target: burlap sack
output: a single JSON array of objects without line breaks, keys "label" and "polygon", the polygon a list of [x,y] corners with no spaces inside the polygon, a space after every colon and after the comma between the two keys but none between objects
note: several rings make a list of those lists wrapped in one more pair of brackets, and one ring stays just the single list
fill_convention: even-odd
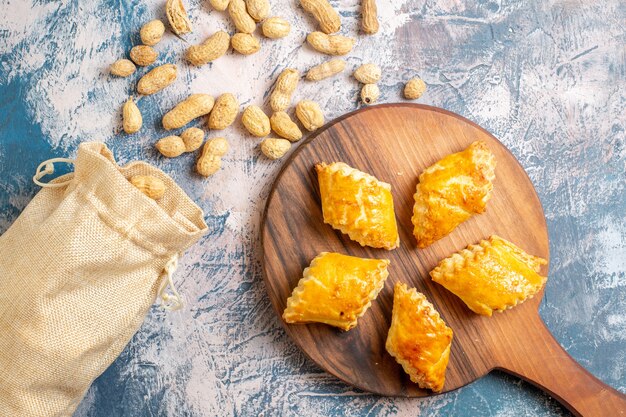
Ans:
[{"label": "burlap sack", "polygon": [[[168,176],[146,163],[138,162],[120,168],[105,145],[100,143],[84,143],[79,146],[74,172],[52,181],[59,188],[44,188],[34,198],[7,232],[0,236],[0,416],[31,417],[70,416],[92,383],[118,356],[141,324],[148,310],[171,275],[178,255],[195,242],[206,230],[202,212]],[[165,196],[157,202],[145,196],[126,179],[137,174],[158,176],[168,185]]]}]

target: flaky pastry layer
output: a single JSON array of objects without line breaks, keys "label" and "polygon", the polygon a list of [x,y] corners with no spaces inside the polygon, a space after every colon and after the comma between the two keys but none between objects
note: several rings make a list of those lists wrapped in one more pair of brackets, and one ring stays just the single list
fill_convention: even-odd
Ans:
[{"label": "flaky pastry layer", "polygon": [[478,314],[489,316],[495,311],[502,311],[513,307],[532,297],[541,290],[547,279],[539,274],[542,265],[548,262],[544,259],[530,255],[512,243],[498,236],[494,235],[487,240],[483,240],[475,245],[471,245],[457,253],[441,261],[430,273],[431,278],[462,299],[471,310]]},{"label": "flaky pastry layer", "polygon": [[387,268],[390,260],[382,259],[368,259],[349,256],[336,253],[321,252],[303,272],[303,276],[287,301],[287,306],[283,314],[284,320],[288,323],[307,323],[316,322],[328,324],[344,330],[349,330],[356,326],[358,319],[365,314],[380,291],[383,287],[388,274]]},{"label": "flaky pastry layer", "polygon": [[417,383],[421,388],[430,389],[437,392],[442,390],[445,382],[445,374],[448,362],[453,335],[453,331],[445,323],[433,306],[422,293],[418,292],[415,288],[408,288],[405,284],[397,283],[394,290],[394,298],[391,324],[386,343],[386,349],[403,368],[413,382]]},{"label": "flaky pastry layer", "polygon": [[495,158],[484,142],[476,141],[463,151],[449,155],[439,161],[422,172],[414,196],[415,201],[412,220],[414,227],[414,233],[419,248],[423,248],[428,246],[452,232],[457,226],[475,214],[484,212],[492,191],[495,177]]},{"label": "flaky pastry layer", "polygon": [[399,246],[399,239],[390,184],[380,181],[373,176],[353,168],[342,162],[336,162],[330,164],[320,163],[315,166],[318,176],[324,222],[339,230],[361,245],[390,250]]}]

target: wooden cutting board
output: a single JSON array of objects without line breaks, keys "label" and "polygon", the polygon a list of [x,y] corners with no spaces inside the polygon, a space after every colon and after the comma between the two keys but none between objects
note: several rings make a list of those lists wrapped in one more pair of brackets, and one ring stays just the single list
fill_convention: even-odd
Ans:
[{"label": "wooden cutting board", "polygon": [[[268,199],[263,223],[264,275],[268,293],[277,314],[281,316],[288,298],[312,259],[323,250],[363,257],[390,259],[389,275],[384,288],[355,328],[347,332],[322,324],[294,325],[283,324],[289,336],[319,366],[347,383],[364,390],[383,395],[406,396],[425,396],[433,393],[418,388],[384,348],[391,317],[394,284],[399,281],[415,287],[431,301],[454,333],[444,392],[461,387],[483,376],[493,369],[501,369],[525,379],[546,390],[577,415],[626,415],[626,401],[623,395],[602,383],[581,367],[564,351],[551,335],[538,315],[538,309],[543,293],[511,310],[488,317],[479,316],[468,309],[461,300],[431,280],[428,273],[442,259],[471,244],[495,234],[511,241],[530,253],[549,260],[548,232],[541,204],[527,175],[512,154],[492,135],[467,119],[442,109],[417,104],[386,104],[363,109],[337,119],[315,133],[293,154],[279,175]],[[493,196],[484,214],[475,216],[461,225],[448,236],[425,249],[416,248],[411,220],[414,194],[419,174],[442,157],[462,150],[476,140],[484,140],[495,155],[497,162]],[[400,247],[392,251],[362,247],[323,222],[317,178],[313,167],[315,163],[342,161],[391,184],[401,241]]]}]

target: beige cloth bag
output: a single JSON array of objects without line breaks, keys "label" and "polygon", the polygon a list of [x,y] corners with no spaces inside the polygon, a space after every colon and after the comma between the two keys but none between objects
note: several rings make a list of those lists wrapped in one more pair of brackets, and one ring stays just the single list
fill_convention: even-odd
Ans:
[{"label": "beige cloth bag", "polygon": [[[84,143],[79,146],[74,172],[58,178],[38,193],[11,227],[0,238],[0,416],[30,417],[71,416],[91,384],[118,356],[141,324],[149,308],[160,293],[167,308],[177,308],[178,295],[170,296],[166,290],[179,254],[197,241],[206,230],[203,213],[171,179],[158,169],[140,161],[119,168],[108,148],[103,143]],[[143,194],[126,179],[137,174],[158,176],[168,187],[164,197],[157,202]],[[51,163],[45,164],[38,177],[54,170]]]}]

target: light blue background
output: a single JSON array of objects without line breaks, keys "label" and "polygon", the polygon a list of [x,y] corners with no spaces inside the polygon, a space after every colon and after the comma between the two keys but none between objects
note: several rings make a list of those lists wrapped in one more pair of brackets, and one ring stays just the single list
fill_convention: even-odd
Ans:
[{"label": "light blue background", "polygon": [[[458,391],[425,400],[383,398],[358,392],[318,369],[287,339],[265,296],[259,257],[259,219],[269,188],[281,164],[260,158],[255,141],[236,128],[226,131],[234,149],[226,157],[224,171],[205,181],[192,173],[193,155],[167,161],[153,151],[154,140],[165,135],[158,120],[182,96],[203,89],[213,94],[234,89],[243,105],[264,103],[277,70],[291,64],[302,70],[321,60],[310,51],[297,52],[312,22],[291,1],[272,4],[274,13],[288,17],[295,27],[288,41],[263,42],[263,52],[246,62],[232,53],[201,71],[182,65],[177,89],[139,101],[144,117],[144,130],[130,137],[120,134],[119,107],[133,88],[108,76],[106,66],[138,41],[137,29],[149,19],[162,16],[161,1],[31,1],[3,0],[0,5],[0,55],[0,233],[9,227],[38,189],[30,179],[38,163],[51,157],[70,155],[82,140],[104,140],[121,162],[144,158],[172,175],[204,210],[211,230],[181,263],[177,280],[187,300],[186,311],[169,315],[155,307],[120,358],[96,381],[76,415],[106,417],[124,416],[293,415],[354,416],[358,415],[509,416],[568,415],[553,399],[518,379],[496,372]],[[403,81],[418,74],[428,83],[428,92],[420,102],[446,108],[479,123],[508,145],[528,172],[544,205],[551,241],[550,275],[540,311],[550,330],[571,355],[598,378],[626,393],[626,84],[626,3],[616,0],[589,2],[559,1],[404,1],[378,1],[383,19],[380,35],[361,40],[348,60],[350,70],[362,62],[375,61],[383,67],[381,102],[399,101]],[[346,75],[325,84],[301,86],[303,94],[320,102],[329,119],[356,108],[359,85]],[[221,25],[233,29],[223,17],[216,17],[204,1],[189,1],[190,16],[199,31],[187,39],[194,44]],[[332,1],[342,12],[345,32],[356,34],[359,15],[358,0]],[[162,62],[178,62],[185,44],[170,35],[159,45]],[[249,88],[232,85],[231,71],[241,81],[258,74]]]}]

